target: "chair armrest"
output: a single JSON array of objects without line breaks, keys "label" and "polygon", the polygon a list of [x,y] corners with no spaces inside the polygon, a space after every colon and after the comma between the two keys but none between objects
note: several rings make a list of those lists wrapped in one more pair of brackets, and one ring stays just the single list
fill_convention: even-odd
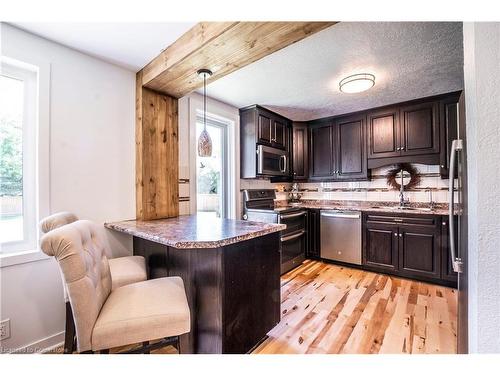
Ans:
[{"label": "chair armrest", "polygon": [[141,256],[128,256],[124,257],[121,257],[109,259],[109,264],[112,282],[112,291],[122,286],[146,280],[147,276],[145,258]]}]

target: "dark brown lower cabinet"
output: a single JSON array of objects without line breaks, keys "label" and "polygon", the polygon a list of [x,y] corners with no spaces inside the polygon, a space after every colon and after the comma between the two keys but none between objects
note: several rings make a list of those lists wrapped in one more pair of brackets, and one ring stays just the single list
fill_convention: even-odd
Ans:
[{"label": "dark brown lower cabinet", "polygon": [[391,224],[379,223],[369,223],[367,222],[365,226],[364,237],[365,250],[364,255],[364,264],[372,268],[387,271],[394,271],[397,269],[398,261],[398,233],[397,226]]},{"label": "dark brown lower cabinet", "polygon": [[419,276],[439,279],[441,271],[440,266],[441,256],[439,238],[440,232],[440,228],[436,226],[400,225],[398,234],[399,238],[398,248],[399,252],[399,272],[407,276]]},{"label": "dark brown lower cabinet", "polygon": [[307,227],[308,234],[308,244],[306,252],[307,257],[316,258],[320,257],[320,209],[308,209],[308,229]]},{"label": "dark brown lower cabinet", "polygon": [[372,271],[378,271],[404,277],[456,287],[457,278],[452,269],[449,259],[449,251],[447,231],[447,217],[429,215],[381,214],[363,213],[363,267]]}]

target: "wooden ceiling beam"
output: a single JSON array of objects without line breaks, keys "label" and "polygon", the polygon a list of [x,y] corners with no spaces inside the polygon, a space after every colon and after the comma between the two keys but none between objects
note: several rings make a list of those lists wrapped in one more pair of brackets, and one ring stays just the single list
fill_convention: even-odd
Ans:
[{"label": "wooden ceiling beam", "polygon": [[196,71],[201,68],[209,68],[213,73],[208,82],[214,81],[283,48],[335,24],[337,22],[203,22],[197,24],[166,49],[142,70],[142,85],[153,90],[178,98],[182,97],[202,86],[202,80],[197,76]]}]

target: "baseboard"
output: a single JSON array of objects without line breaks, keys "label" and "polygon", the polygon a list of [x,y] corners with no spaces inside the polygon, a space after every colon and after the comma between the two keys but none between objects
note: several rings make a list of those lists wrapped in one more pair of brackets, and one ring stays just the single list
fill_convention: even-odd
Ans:
[{"label": "baseboard", "polygon": [[56,348],[64,346],[64,338],[65,332],[63,331],[47,337],[23,347],[13,350],[11,354],[24,354],[47,353]]}]

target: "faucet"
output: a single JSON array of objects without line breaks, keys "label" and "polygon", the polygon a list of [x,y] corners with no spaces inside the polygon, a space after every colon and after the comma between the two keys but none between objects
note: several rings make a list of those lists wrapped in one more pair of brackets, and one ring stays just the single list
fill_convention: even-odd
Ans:
[{"label": "faucet", "polygon": [[433,196],[432,189],[427,190],[429,191],[429,206],[431,210],[434,210],[435,206],[435,202],[433,200]]},{"label": "faucet", "polygon": [[401,176],[400,191],[399,196],[400,200],[399,205],[400,207],[404,207],[409,201],[409,199],[405,199],[404,196],[404,172],[402,168],[401,170]]}]

